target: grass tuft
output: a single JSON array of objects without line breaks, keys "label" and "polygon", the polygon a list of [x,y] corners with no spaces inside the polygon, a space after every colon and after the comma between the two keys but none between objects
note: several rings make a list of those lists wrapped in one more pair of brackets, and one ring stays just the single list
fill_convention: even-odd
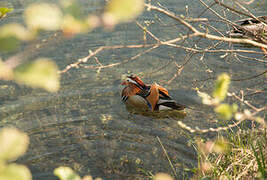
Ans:
[{"label": "grass tuft", "polygon": [[[234,131],[230,130],[227,133],[223,142],[226,144],[229,149],[223,152],[216,152],[213,147],[217,140],[214,141],[213,144],[209,141],[201,144],[198,141],[198,153],[200,157],[199,162],[198,172],[194,178],[208,179],[206,178],[217,179],[267,179],[267,170],[266,166],[267,160],[267,130],[263,128],[259,128],[257,129],[251,129]],[[218,136],[217,139],[220,140],[222,136]]]}]

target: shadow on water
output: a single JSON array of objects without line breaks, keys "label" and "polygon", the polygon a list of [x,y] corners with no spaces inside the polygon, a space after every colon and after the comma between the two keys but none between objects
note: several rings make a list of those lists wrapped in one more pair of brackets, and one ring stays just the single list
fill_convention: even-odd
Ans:
[{"label": "shadow on water", "polygon": [[[31,89],[11,83],[1,82],[0,87],[0,126],[14,126],[23,131],[27,132],[30,137],[30,146],[27,152],[18,162],[29,166],[35,180],[49,179],[56,179],[53,175],[53,169],[59,166],[70,166],[81,175],[91,174],[95,177],[101,177],[105,179],[146,179],[150,173],[165,172],[173,175],[172,169],[160,142],[161,142],[175,168],[177,179],[189,177],[193,174],[184,170],[197,165],[196,153],[191,145],[194,137],[178,126],[177,121],[181,121],[193,127],[206,128],[217,126],[217,122],[212,120],[216,117],[211,108],[202,105],[201,100],[192,88],[199,87],[209,93],[212,91],[213,81],[197,82],[199,80],[208,78],[205,72],[209,63],[210,69],[217,73],[227,71],[238,72],[240,68],[240,63],[230,63],[222,61],[217,57],[211,56],[205,57],[205,63],[199,63],[199,57],[195,57],[185,66],[182,74],[172,83],[167,86],[172,97],[180,103],[191,107],[182,113],[167,114],[160,116],[154,114],[146,115],[128,112],[120,99],[120,86],[121,76],[129,71],[145,75],[146,82],[151,83],[151,81],[160,83],[171,79],[178,69],[172,65],[151,75],[148,74],[169,63],[174,55],[178,64],[184,64],[184,51],[167,47],[162,47],[154,51],[126,64],[110,69],[103,69],[99,73],[91,69],[73,69],[62,75],[61,89],[58,93],[50,94],[38,89]],[[37,55],[53,58],[61,69],[80,58],[88,55],[88,49],[93,49],[102,45],[127,44],[142,43],[143,32],[133,23],[119,25],[111,32],[104,32],[97,30],[64,42],[58,47],[51,47]],[[141,50],[124,49],[116,51],[107,51],[99,54],[98,59],[104,64],[119,62],[137,54]],[[151,31],[155,31],[156,35],[166,37],[166,39],[177,36],[177,29],[173,30],[172,26],[159,29],[157,25],[151,24]],[[170,23],[168,17],[156,17],[146,12],[138,19],[155,21],[159,18],[165,23]],[[169,1],[165,5],[178,13],[183,11],[183,6],[174,6],[175,1]],[[247,74],[251,73],[250,64],[243,64]],[[16,15],[13,15],[11,21],[21,16],[14,7]],[[197,2],[190,4],[194,7],[200,6]],[[239,89],[241,85],[236,82],[235,86]],[[101,6],[93,4],[91,8]],[[88,3],[86,0],[80,3]],[[192,10],[197,11],[199,7]]]}]

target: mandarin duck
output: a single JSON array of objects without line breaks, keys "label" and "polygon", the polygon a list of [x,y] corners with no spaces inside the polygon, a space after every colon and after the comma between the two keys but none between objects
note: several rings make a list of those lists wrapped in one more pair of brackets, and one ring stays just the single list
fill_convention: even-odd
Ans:
[{"label": "mandarin duck", "polygon": [[159,111],[164,110],[181,110],[185,109],[185,106],[178,103],[169,96],[168,90],[161,86],[156,83],[154,83],[151,85],[146,85],[138,76],[130,75],[132,76],[127,76],[126,80],[124,80],[121,84],[127,86],[125,87],[124,87],[121,94],[121,98],[124,103],[129,106],[143,110]]},{"label": "mandarin duck", "polygon": [[234,29],[230,31],[229,34],[231,37],[244,38],[250,38],[256,41],[262,42],[263,43],[267,43],[266,32],[267,34],[267,16],[260,16],[255,19],[251,18],[243,19],[235,22],[240,25],[235,26],[234,24],[233,28]]}]

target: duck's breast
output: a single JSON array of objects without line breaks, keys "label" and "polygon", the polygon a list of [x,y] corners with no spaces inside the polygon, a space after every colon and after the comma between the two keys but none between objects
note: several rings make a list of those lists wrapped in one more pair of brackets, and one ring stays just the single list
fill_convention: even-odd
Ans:
[{"label": "duck's breast", "polygon": [[126,105],[131,106],[135,108],[144,109],[149,109],[149,106],[152,106],[148,104],[148,102],[142,97],[138,95],[134,95],[129,97],[128,97],[127,101],[125,103]]}]

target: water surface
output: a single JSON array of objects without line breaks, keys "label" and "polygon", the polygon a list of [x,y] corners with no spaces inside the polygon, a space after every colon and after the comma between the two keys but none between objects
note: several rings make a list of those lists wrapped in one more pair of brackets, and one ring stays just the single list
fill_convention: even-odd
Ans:
[{"label": "water surface", "polygon": [[[192,127],[207,128],[220,126],[211,108],[202,105],[194,90],[197,86],[203,92],[211,93],[215,77],[222,72],[226,72],[236,79],[252,76],[261,72],[266,68],[266,63],[229,57],[224,59],[219,57],[225,53],[201,54],[192,55],[184,50],[165,46],[162,46],[136,59],[112,68],[100,69],[88,69],[84,68],[72,69],[61,75],[61,89],[56,93],[48,93],[39,89],[33,89],[10,82],[0,82],[0,126],[14,126],[23,131],[27,132],[30,137],[30,147],[26,154],[18,162],[29,166],[35,179],[53,179],[53,169],[59,166],[70,166],[81,175],[89,174],[106,179],[147,179],[150,173],[164,172],[172,174],[172,170],[160,142],[164,146],[175,168],[177,179],[191,177],[192,173],[185,170],[197,166],[196,152],[191,145],[195,137],[178,126],[177,121],[181,121]],[[185,110],[187,115],[183,117],[161,117],[145,116],[128,112],[120,100],[121,78],[125,75],[131,73],[139,74],[148,83],[157,82],[167,87],[174,99],[191,107]],[[61,70],[69,64],[75,62],[80,58],[87,56],[89,50],[94,50],[101,46],[114,45],[143,44],[143,31],[133,22],[119,25],[112,31],[97,29],[87,34],[77,36],[36,52],[31,58],[43,56],[54,59]],[[142,23],[146,21],[150,23],[148,29],[163,40],[174,38],[180,33],[187,30],[176,22],[161,14],[154,12],[145,12],[137,20]],[[98,60],[104,64],[116,63],[128,59],[145,50],[145,48],[139,49],[125,49],[106,50],[97,55]],[[1,25],[8,22],[21,22],[24,8],[33,1],[16,0],[8,4],[14,8],[14,12],[0,23]],[[247,93],[252,89],[262,89],[264,82],[264,77],[259,77],[249,81],[233,81],[231,88],[232,92],[243,88]],[[101,13],[104,1],[79,1],[83,6],[84,13]],[[185,1],[176,1],[160,2],[169,9],[179,14],[185,14]],[[261,92],[246,97],[257,106],[265,104],[267,99]],[[195,16],[204,10],[198,1],[194,1],[189,4],[190,13]],[[182,65],[188,57],[192,57],[179,76],[169,83],[166,83],[178,72],[175,63]],[[267,10],[265,2],[261,7],[257,5],[252,9],[259,14]],[[208,46],[209,42],[204,39],[197,39],[198,45]],[[50,36],[54,33],[44,33],[40,38],[40,42]],[[86,65],[97,65],[93,57]],[[192,45],[196,42],[185,41],[181,45]],[[153,39],[148,37],[147,43],[156,43]],[[210,17],[211,13],[207,12],[202,17]],[[12,55],[11,53],[1,55],[6,58]],[[213,137],[212,132],[208,137]],[[227,46],[222,44],[221,48]],[[23,50],[24,46],[19,50]]]}]

